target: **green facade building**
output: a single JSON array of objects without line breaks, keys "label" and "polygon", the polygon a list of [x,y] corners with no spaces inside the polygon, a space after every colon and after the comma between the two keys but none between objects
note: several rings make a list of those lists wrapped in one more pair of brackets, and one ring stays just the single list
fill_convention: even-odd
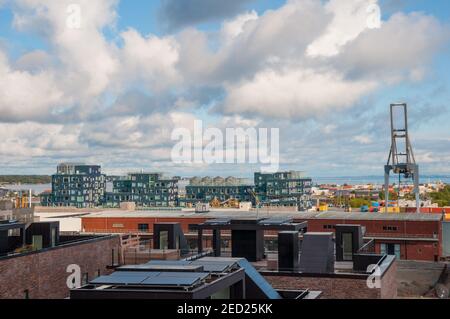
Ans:
[{"label": "green facade building", "polygon": [[255,173],[254,177],[255,191],[262,205],[277,206],[297,206],[300,211],[312,207],[311,197],[312,191],[312,179],[304,177],[302,172],[294,171],[287,172],[280,172],[271,174],[263,173]]},{"label": "green facade building", "polygon": [[134,202],[137,207],[145,208],[146,207],[174,207],[178,206],[178,182],[179,178],[165,178],[161,173],[133,173],[124,178],[113,180],[113,191],[106,193],[104,206],[114,208],[119,207],[121,202]]},{"label": "green facade building", "polygon": [[201,178],[195,177],[190,180],[190,184],[186,186],[185,206],[194,206],[198,203],[208,203],[215,199],[215,198],[221,202],[224,202],[230,199],[234,199],[240,202],[253,202],[252,191],[254,186],[249,182],[244,179],[240,179],[232,177],[225,178],[219,177],[213,178],[209,177]]},{"label": "green facade building", "polygon": [[106,189],[106,176],[101,173],[101,166],[96,165],[74,164],[65,164],[58,165],[56,174],[52,176],[52,191],[49,193],[44,193],[41,197],[41,205],[49,207],[66,207],[89,208],[100,206],[103,202]]}]

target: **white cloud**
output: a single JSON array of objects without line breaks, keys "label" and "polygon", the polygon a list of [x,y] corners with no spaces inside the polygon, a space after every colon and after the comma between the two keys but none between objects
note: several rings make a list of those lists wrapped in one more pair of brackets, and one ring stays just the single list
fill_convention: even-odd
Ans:
[{"label": "white cloud", "polygon": [[298,69],[293,68],[279,72],[272,70],[262,71],[249,81],[245,81],[229,86],[224,109],[226,113],[261,114],[268,117],[288,118],[311,117],[317,116],[324,112],[342,109],[351,107],[359,98],[374,89],[378,85],[374,82],[353,82],[345,79],[338,73],[331,71],[322,71],[311,69]]},{"label": "white cloud", "polygon": [[372,143],[373,143],[372,138],[370,136],[364,135],[360,135],[355,137],[354,136],[353,141],[354,141],[361,144],[368,145]]},{"label": "white cloud", "polygon": [[15,64],[15,69],[26,72],[35,73],[48,69],[52,67],[52,58],[47,52],[40,50],[37,50],[26,53],[18,58]]},{"label": "white cloud", "polygon": [[4,156],[22,157],[27,158],[38,156],[47,156],[80,153],[88,149],[78,142],[78,138],[80,131],[80,125],[76,125],[72,126],[68,125],[52,124],[41,124],[30,122],[24,122],[15,124],[0,124],[0,130],[2,133],[2,139],[0,139],[0,153]]},{"label": "white cloud", "polygon": [[[357,105],[371,105],[362,102],[379,89],[403,82],[419,82],[426,79],[433,57],[449,39],[447,28],[435,18],[423,13],[395,14],[383,22],[378,29],[367,29],[367,7],[377,0],[289,0],[279,8],[258,14],[254,11],[245,11],[223,22],[219,30],[207,31],[189,27],[173,35],[142,34],[131,26],[124,30],[117,30],[118,0],[78,0],[81,10],[81,26],[78,30],[67,26],[69,0],[18,0],[10,5],[14,13],[13,28],[39,36],[45,44],[45,49],[28,51],[15,59],[8,58],[4,52],[0,52],[0,129],[10,131],[0,145],[2,156],[50,156],[75,156],[77,148],[79,156],[115,165],[127,160],[131,149],[137,155],[131,160],[140,165],[156,160],[169,160],[171,130],[176,127],[191,127],[196,116],[187,112],[200,108],[202,113],[222,116],[217,127],[269,125],[273,122],[289,131],[285,146],[292,155],[301,147],[307,149],[308,140],[294,141],[299,137],[288,127],[298,128],[296,121],[318,123],[325,116],[334,121],[334,116],[350,109],[358,114]],[[320,127],[308,127],[319,137],[339,144],[339,138],[358,143],[363,147],[371,146],[373,133],[349,130],[355,135],[344,134],[341,124],[332,122]],[[325,155],[312,147],[310,152],[326,161]],[[308,159],[284,155],[287,161],[299,161]],[[6,122],[19,122],[15,124],[1,124]]]},{"label": "white cloud", "polygon": [[396,78],[408,80],[417,78],[417,74],[426,69],[433,57],[449,40],[448,28],[444,27],[436,18],[419,13],[413,13],[409,14],[397,13],[388,20],[384,22],[381,28],[368,30],[344,47],[341,53],[336,59],[337,67],[355,75],[374,78]]},{"label": "white cloud", "polygon": [[326,11],[334,17],[328,26],[326,32],[308,46],[307,53],[310,56],[331,56],[339,54],[340,48],[349,42],[357,38],[363,31],[367,30],[371,27],[368,23],[370,16],[370,11],[371,5],[377,4],[377,0],[331,0],[325,5]]},{"label": "white cloud", "polygon": [[179,80],[179,76],[175,67],[179,59],[178,45],[176,41],[170,37],[162,38],[152,35],[144,37],[132,28],[121,34],[124,44],[121,54],[121,65],[123,70],[120,74],[121,80],[125,85],[136,84],[135,80],[142,84],[142,82],[151,90],[159,90],[167,88],[170,85],[176,84]]},{"label": "white cloud", "polygon": [[244,29],[247,23],[258,19],[258,15],[256,11],[252,11],[239,15],[233,19],[225,21],[222,27],[222,34],[223,40],[226,44],[231,42],[237,37],[244,32]]},{"label": "white cloud", "polygon": [[28,119],[39,119],[47,113],[55,110],[66,102],[63,92],[58,89],[56,76],[50,71],[44,71],[34,74],[24,71],[18,71],[10,68],[9,62],[4,54],[0,51],[0,112],[2,121],[20,121]]}]

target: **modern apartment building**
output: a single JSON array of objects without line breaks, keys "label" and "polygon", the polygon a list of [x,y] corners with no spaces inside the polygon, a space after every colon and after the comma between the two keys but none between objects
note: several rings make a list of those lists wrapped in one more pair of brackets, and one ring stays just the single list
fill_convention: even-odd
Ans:
[{"label": "modern apartment building", "polygon": [[105,206],[113,208],[119,207],[121,202],[135,202],[137,207],[173,207],[178,206],[178,182],[179,178],[175,177],[168,178],[159,173],[132,173],[124,178],[113,180],[113,191],[106,193],[105,200]]},{"label": "modern apartment building", "polygon": [[280,172],[272,174],[258,173],[254,174],[255,191],[261,203],[265,205],[276,206],[297,206],[300,210],[311,207],[312,179],[304,177],[303,172],[293,171],[287,172]]},{"label": "modern apartment building", "polygon": [[47,206],[87,208],[96,207],[102,204],[106,189],[106,176],[101,173],[101,166],[95,165],[75,164],[66,163],[58,165],[56,174],[52,176],[52,191],[49,193],[44,193],[41,197],[41,206]]},{"label": "modern apartment building", "polygon": [[186,186],[185,206],[195,206],[196,203],[208,203],[215,199],[222,202],[232,199],[242,202],[252,202],[253,200],[251,193],[254,187],[250,181],[233,177],[224,178],[218,177],[213,178],[209,177],[201,178],[195,177],[190,180],[190,184]]}]

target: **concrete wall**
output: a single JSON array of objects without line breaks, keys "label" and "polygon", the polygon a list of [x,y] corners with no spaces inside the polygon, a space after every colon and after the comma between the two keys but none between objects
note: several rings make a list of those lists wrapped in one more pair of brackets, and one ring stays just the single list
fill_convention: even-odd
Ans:
[{"label": "concrete wall", "polygon": [[0,258],[0,299],[21,299],[25,298],[25,290],[29,290],[29,298],[34,299],[61,299],[69,297],[69,290],[66,283],[67,279],[70,274],[66,272],[68,265],[75,264],[80,265],[82,274],[88,274],[89,281],[97,277],[99,270],[101,275],[110,273],[106,267],[112,263],[112,249],[118,252],[119,242],[119,236],[112,236],[110,237],[99,238],[57,247],[39,252],[27,254],[15,257],[8,257]]}]

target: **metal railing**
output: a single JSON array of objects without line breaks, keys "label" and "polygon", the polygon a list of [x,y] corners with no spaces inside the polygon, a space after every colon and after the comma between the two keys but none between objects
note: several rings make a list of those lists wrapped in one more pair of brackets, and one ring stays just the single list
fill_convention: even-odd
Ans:
[{"label": "metal railing", "polygon": [[436,234],[415,234],[395,233],[366,233],[364,237],[369,238],[373,237],[378,238],[403,238],[408,239],[412,238],[414,239],[419,238],[434,239],[438,240],[438,235]]},{"label": "metal railing", "polygon": [[375,239],[371,239],[370,241],[366,243],[359,249],[357,253],[360,254],[366,254],[375,253]]}]

